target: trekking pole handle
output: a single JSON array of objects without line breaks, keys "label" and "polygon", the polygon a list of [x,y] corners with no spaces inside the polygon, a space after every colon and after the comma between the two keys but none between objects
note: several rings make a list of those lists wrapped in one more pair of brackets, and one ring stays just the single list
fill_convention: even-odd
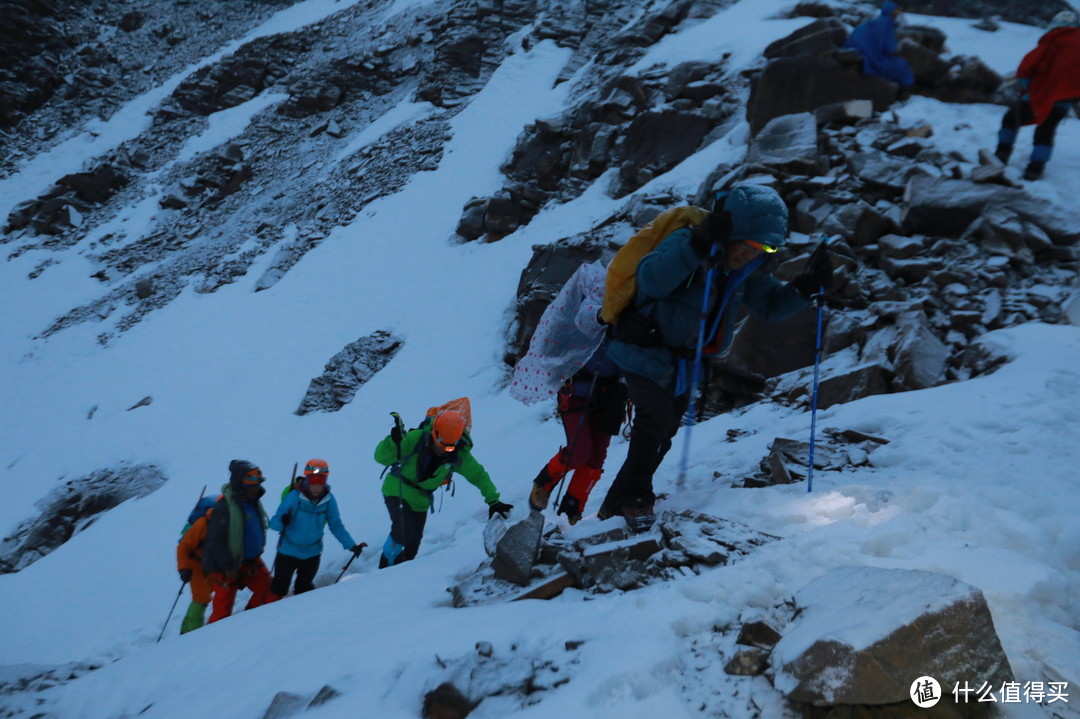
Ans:
[{"label": "trekking pole handle", "polygon": [[[400,416],[397,412],[392,411],[390,414],[394,419],[395,427],[398,431],[399,435],[403,437],[406,430],[404,423]],[[395,442],[399,463],[401,459],[401,444],[399,440]]]}]

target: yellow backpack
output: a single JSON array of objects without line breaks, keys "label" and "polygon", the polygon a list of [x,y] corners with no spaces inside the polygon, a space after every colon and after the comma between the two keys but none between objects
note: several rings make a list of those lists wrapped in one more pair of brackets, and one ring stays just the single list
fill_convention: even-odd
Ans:
[{"label": "yellow backpack", "polygon": [[698,206],[689,205],[672,208],[660,214],[628,240],[612,259],[607,270],[604,296],[599,318],[608,325],[614,324],[619,315],[630,303],[637,289],[636,268],[643,257],[654,249],[669,234],[684,227],[698,226],[710,212]]}]

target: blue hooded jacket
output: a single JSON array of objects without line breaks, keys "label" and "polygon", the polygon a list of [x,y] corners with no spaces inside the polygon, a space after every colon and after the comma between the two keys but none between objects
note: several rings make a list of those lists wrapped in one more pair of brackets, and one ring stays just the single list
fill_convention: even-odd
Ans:
[{"label": "blue hooded jacket", "polygon": [[[638,291],[634,299],[635,309],[657,321],[665,346],[643,346],[616,340],[609,343],[608,354],[623,371],[643,376],[663,386],[677,390],[678,362],[672,347],[692,353],[696,349],[701,310],[704,298],[706,272],[705,263],[694,251],[690,242],[692,229],[684,228],[669,234],[654,250],[643,257],[637,268]],[[719,318],[720,350],[728,346],[733,337],[740,307],[744,304],[768,321],[782,321],[809,304],[794,288],[765,273],[754,272],[760,265],[760,257],[741,270],[730,272],[723,283],[723,296],[714,298],[711,303],[727,300]]]},{"label": "blue hooded jacket", "polygon": [[[299,559],[306,559],[319,555],[323,552],[323,538],[325,526],[329,525],[331,532],[347,551],[356,544],[342,523],[337,503],[327,484],[326,492],[317,500],[310,498],[299,489],[290,491],[280,505],[275,515],[269,522],[270,528],[283,534],[278,552]],[[291,518],[287,526],[282,524],[282,518],[288,514]]]},{"label": "blue hooded jacket", "polygon": [[896,30],[897,25],[894,14],[898,7],[898,3],[888,0],[883,5],[879,17],[866,21],[855,28],[845,43],[845,48],[857,49],[862,57],[864,74],[880,76],[898,83],[902,86],[911,86],[914,82],[914,76],[909,63],[904,58],[896,56],[898,49]]}]

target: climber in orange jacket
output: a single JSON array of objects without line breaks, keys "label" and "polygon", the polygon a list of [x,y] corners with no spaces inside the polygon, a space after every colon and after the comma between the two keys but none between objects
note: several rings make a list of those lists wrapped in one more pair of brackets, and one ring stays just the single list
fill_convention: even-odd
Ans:
[{"label": "climber in orange jacket", "polygon": [[204,626],[205,610],[212,600],[213,588],[202,568],[203,547],[206,538],[208,523],[213,511],[212,505],[203,515],[196,518],[185,531],[177,547],[177,565],[181,581],[190,584],[192,599],[181,626],[181,635]]}]

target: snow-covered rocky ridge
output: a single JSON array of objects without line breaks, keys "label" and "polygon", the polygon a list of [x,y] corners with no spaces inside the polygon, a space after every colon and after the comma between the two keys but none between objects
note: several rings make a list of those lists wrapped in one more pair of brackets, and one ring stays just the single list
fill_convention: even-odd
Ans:
[{"label": "snow-covered rocky ridge", "polygon": [[[454,236],[473,197],[498,197],[510,181],[500,169],[537,121],[557,116],[629,75],[622,92],[663,80],[669,69],[691,60],[719,68],[702,82],[724,88],[702,142],[669,168],[632,176],[641,197],[695,199],[714,170],[743,166],[748,142],[740,111],[748,89],[738,73],[759,63],[764,47],[810,21],[779,2],[619,4],[306,3],[263,7],[184,62],[154,61],[162,73],[128,91],[116,115],[76,123],[72,133],[29,133],[26,119],[4,139],[27,149],[0,181],[4,217],[66,175],[120,167],[127,181],[93,183],[64,216],[5,232],[3,337],[6,501],[0,515],[3,536],[40,512],[36,503],[70,480],[125,466],[154,465],[167,479],[158,491],[112,508],[45,558],[2,578],[5,692],[29,677],[40,692],[1,694],[0,705],[15,716],[177,716],[205,710],[224,716],[261,716],[279,689],[309,696],[328,682],[345,696],[310,713],[354,715],[361,706],[387,716],[417,716],[422,693],[464,667],[476,641],[490,641],[511,678],[527,665],[564,664],[550,691],[490,697],[474,716],[586,711],[597,716],[712,713],[718,716],[781,716],[778,696],[763,678],[730,678],[720,672],[732,625],[776,605],[831,567],[853,563],[949,573],[984,590],[1018,679],[1077,674],[1075,498],[1070,483],[1076,443],[1075,330],[1062,323],[1075,270],[1068,256],[1008,259],[998,328],[984,339],[1011,361],[989,377],[832,406],[820,420],[890,438],[869,466],[819,476],[812,496],[799,485],[735,491],[729,484],[759,461],[775,436],[805,436],[809,422],[803,407],[762,403],[696,427],[689,481],[675,488],[675,452],[657,476],[673,507],[708,511],[787,539],[739,564],[664,585],[586,602],[572,592],[553,603],[452,610],[443,589],[472,570],[482,554],[482,507],[466,485],[432,518],[420,559],[411,566],[377,574],[372,557],[355,562],[343,584],[252,613],[152,647],[176,588],[171,556],[176,532],[201,486],[223,482],[229,458],[250,457],[276,482],[307,456],[327,457],[350,530],[375,546],[386,525],[370,453],[394,409],[415,418],[430,404],[468,393],[476,407],[478,451],[506,498],[524,512],[528,480],[559,443],[560,431],[544,410],[521,409],[500,390],[518,278],[536,245],[582,233],[624,210],[629,197],[611,198],[614,179],[604,163],[534,201],[539,213],[495,244],[462,244]],[[964,155],[968,172],[980,147],[990,146],[1001,109],[915,98],[875,121],[905,128],[930,123],[932,150]],[[382,332],[403,340],[395,355],[339,411],[294,415],[310,382],[341,349]],[[959,20],[918,16],[909,21],[941,27],[954,53],[975,55],[1007,74],[1041,31],[1008,23],[992,37]],[[1080,168],[1075,123],[1065,122],[1047,179],[1024,190],[1055,202],[1073,196]],[[961,330],[933,327],[956,347],[986,333],[984,305],[944,311],[980,314]],[[344,559],[336,546],[327,551],[322,582],[332,581]],[[855,249],[853,277],[876,250]],[[867,358],[837,355],[830,360],[847,368]],[[609,478],[626,450],[618,444],[609,460]],[[635,107],[614,93],[609,112]],[[672,108],[692,116],[705,101]]]}]

